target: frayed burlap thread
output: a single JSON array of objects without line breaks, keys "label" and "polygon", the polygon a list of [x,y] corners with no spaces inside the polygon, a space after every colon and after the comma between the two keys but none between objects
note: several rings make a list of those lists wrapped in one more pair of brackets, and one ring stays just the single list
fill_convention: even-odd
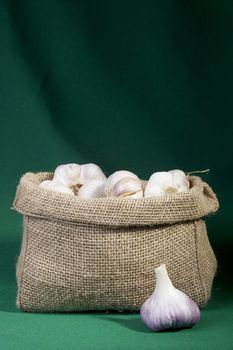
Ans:
[{"label": "frayed burlap thread", "polygon": [[18,287],[17,306],[23,310],[37,312],[58,312],[100,310],[138,310],[143,302],[154,291],[155,281],[155,270],[161,263],[165,263],[173,284],[186,293],[201,306],[206,304],[210,296],[213,279],[216,271],[216,260],[208,238],[204,218],[218,209],[218,201],[212,189],[197,176],[190,177],[191,187],[189,191],[164,197],[136,199],[124,198],[105,198],[86,200],[66,194],[54,192],[39,188],[39,182],[52,178],[52,173],[27,173],[22,178],[18,186],[13,207],[24,216],[24,232],[21,250],[16,269]]}]

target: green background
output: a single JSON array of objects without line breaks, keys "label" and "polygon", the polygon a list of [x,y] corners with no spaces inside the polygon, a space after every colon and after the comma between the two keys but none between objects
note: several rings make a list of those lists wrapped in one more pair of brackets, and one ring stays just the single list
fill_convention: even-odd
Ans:
[{"label": "green background", "polygon": [[[233,1],[181,1],[163,0],[159,1],[63,0],[22,0],[8,1],[0,0],[0,189],[0,348],[5,350],[12,349],[31,349],[35,346],[40,349],[188,349],[233,349],[233,307],[230,263],[232,259],[233,233],[232,197],[233,193],[232,176],[233,48]],[[15,306],[16,289],[15,268],[22,235],[22,217],[10,209],[14,197],[16,186],[22,174],[28,171],[53,170],[57,165],[71,162],[93,162],[99,164],[107,175],[116,170],[123,169],[131,170],[146,179],[155,171],[179,168],[188,171],[210,168],[210,174],[201,176],[214,188],[220,202],[220,209],[217,214],[207,219],[209,237],[219,262],[212,298],[207,308],[203,309],[200,323],[192,329],[156,334],[148,331],[139,318],[138,314],[93,313],[79,314],[32,314],[19,311]]]}]

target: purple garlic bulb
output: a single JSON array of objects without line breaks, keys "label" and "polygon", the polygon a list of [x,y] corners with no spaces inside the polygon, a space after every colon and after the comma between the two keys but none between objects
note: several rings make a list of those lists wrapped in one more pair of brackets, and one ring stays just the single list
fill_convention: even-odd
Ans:
[{"label": "purple garlic bulb", "polygon": [[191,327],[200,321],[200,311],[198,305],[193,301],[184,293],[173,286],[167,272],[165,264],[161,264],[156,270],[156,287],[153,293],[143,304],[140,311],[140,315],[143,322],[153,331],[160,331],[173,328],[184,328]]}]

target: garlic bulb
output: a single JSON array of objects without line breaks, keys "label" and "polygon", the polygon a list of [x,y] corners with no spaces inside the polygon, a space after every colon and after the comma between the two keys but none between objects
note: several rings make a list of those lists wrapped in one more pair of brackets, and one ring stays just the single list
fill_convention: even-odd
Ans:
[{"label": "garlic bulb", "polygon": [[139,178],[134,174],[128,171],[121,170],[123,171],[118,171],[114,173],[107,179],[105,189],[106,196],[126,197],[130,196],[130,198],[142,198],[143,196],[143,191],[142,184]]},{"label": "garlic bulb", "polygon": [[65,186],[64,185],[53,180],[46,180],[42,182],[41,182],[39,186],[40,187],[49,190],[57,192],[67,193],[73,195],[74,195],[74,193],[69,187]]},{"label": "garlic bulb", "polygon": [[71,163],[72,164],[67,164],[58,166],[55,171],[54,174],[54,180],[70,188],[77,194],[78,191],[81,186],[81,185],[85,184],[90,181],[95,180],[106,180],[106,178],[104,174],[100,168],[96,165],[91,163],[82,165]]},{"label": "garlic bulb", "polygon": [[55,170],[53,180],[56,182],[60,183],[65,186],[71,189],[72,189],[76,194],[80,186],[80,182],[79,182],[81,167],[80,165],[73,163],[69,164],[66,164],[58,166]]},{"label": "garlic bulb", "polygon": [[177,190],[179,192],[183,192],[187,191],[190,187],[190,183],[188,179],[188,176],[181,170],[176,169],[174,170],[170,170],[168,173],[172,174],[173,178],[173,185]]},{"label": "garlic bulb", "polygon": [[156,287],[153,293],[143,304],[140,311],[140,315],[143,322],[153,331],[159,331],[172,328],[182,328],[191,327],[199,321],[200,317],[200,311],[198,305],[193,301],[184,293],[173,286],[167,272],[165,264],[161,264],[156,270]]},{"label": "garlic bulb", "polygon": [[[164,195],[167,191],[171,191],[173,185],[172,176],[170,173],[166,172],[157,172],[153,174],[152,174],[147,184],[144,192],[144,196],[147,197],[160,196]],[[174,191],[175,193],[175,188]]]},{"label": "garlic bulb", "polygon": [[188,178],[183,171],[179,170],[170,170],[172,171],[164,172],[157,172],[151,175],[151,176],[149,180],[145,189],[144,196],[147,197],[161,196],[163,195],[186,191],[189,189],[190,185]]},{"label": "garlic bulb", "polygon": [[100,180],[93,180],[89,182],[88,182],[81,187],[78,192],[77,196],[81,198],[87,199],[104,197],[105,195],[105,185],[106,181]]}]

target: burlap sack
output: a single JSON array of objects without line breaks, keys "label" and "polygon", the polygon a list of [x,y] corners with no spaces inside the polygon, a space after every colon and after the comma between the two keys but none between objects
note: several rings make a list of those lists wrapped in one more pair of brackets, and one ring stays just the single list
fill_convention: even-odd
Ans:
[{"label": "burlap sack", "polygon": [[103,310],[138,310],[143,302],[154,291],[155,281],[155,270],[161,263],[165,263],[173,284],[186,293],[201,306],[207,303],[210,296],[211,288],[216,269],[216,260],[208,239],[203,217],[218,210],[218,202],[211,188],[198,177],[190,177],[191,188],[188,192],[157,198],[129,199],[109,198],[86,200],[65,194],[50,191],[37,187],[41,181],[52,177],[52,173],[27,173],[20,181],[13,206],[19,212],[24,215],[24,231],[21,251],[17,265],[17,281],[18,285],[17,306],[23,310],[37,312]]}]

